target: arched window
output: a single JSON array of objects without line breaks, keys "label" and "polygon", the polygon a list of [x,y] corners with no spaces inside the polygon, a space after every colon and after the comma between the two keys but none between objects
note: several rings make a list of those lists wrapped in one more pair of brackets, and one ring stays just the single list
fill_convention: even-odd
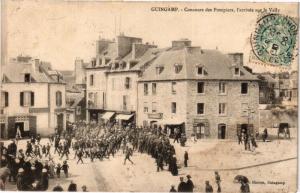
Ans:
[{"label": "arched window", "polygon": [[57,91],[56,94],[56,106],[60,107],[61,105],[62,107],[62,92],[61,91]]}]

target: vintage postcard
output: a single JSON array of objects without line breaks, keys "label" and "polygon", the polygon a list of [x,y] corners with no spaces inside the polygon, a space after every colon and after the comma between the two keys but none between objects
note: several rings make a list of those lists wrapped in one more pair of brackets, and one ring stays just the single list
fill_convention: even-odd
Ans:
[{"label": "vintage postcard", "polygon": [[161,192],[288,193],[297,192],[298,134],[298,80],[299,2],[276,3],[255,2],[117,2],[62,0],[2,0],[1,5],[1,37],[0,130],[1,138],[0,191],[54,191],[107,192]]}]

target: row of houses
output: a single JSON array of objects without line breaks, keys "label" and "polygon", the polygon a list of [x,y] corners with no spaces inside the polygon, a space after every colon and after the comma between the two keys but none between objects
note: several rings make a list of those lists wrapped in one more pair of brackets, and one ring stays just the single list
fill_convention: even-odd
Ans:
[{"label": "row of houses", "polygon": [[153,44],[143,43],[141,38],[119,35],[115,41],[103,39],[97,40],[96,55],[88,65],[83,65],[83,61],[76,60],[77,67],[76,72],[84,72],[86,76],[81,76],[80,80],[86,82],[86,120],[97,122],[101,121],[116,122],[125,125],[132,122],[138,126],[160,126],[168,129],[171,134],[175,127],[190,136],[195,135],[199,138],[231,138],[235,136],[238,129],[252,130],[258,127],[259,79],[243,66],[243,53],[224,54],[217,50],[204,49],[199,46],[192,46],[192,42],[187,39],[172,41],[170,47],[164,48],[159,48]]}]

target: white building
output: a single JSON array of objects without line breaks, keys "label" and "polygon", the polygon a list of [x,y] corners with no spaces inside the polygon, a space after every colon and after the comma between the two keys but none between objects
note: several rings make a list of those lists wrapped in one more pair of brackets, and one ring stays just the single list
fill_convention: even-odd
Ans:
[{"label": "white building", "polygon": [[1,77],[2,81],[1,88],[1,109],[0,114],[1,134],[1,138],[12,138],[16,136],[17,129],[19,129],[23,137],[31,135],[40,134],[44,136],[54,133],[56,128],[60,132],[65,129],[66,125],[65,110],[65,83],[62,81],[60,73],[51,69],[51,67],[43,65],[44,63],[30,57],[19,56],[16,58],[12,59],[6,64],[2,66]]}]

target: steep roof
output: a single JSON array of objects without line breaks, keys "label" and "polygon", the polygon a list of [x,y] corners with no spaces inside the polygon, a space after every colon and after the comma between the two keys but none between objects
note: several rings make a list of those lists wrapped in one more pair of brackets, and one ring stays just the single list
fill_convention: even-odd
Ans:
[{"label": "steep roof", "polygon": [[24,74],[26,73],[30,73],[31,78],[31,82],[49,83],[54,82],[52,83],[57,82],[57,80],[52,78],[43,67],[39,66],[38,69],[35,69],[31,66],[36,64],[34,64],[27,62],[22,62],[10,61],[8,64],[2,65],[2,77],[5,77],[5,82],[24,82]]},{"label": "steep roof", "polygon": [[[253,75],[241,66],[233,65],[233,62],[224,54],[217,50],[210,50],[202,49],[199,47],[185,47],[183,48],[170,48],[166,50],[159,54],[159,55],[148,69],[146,69],[141,80],[144,81],[167,80],[195,79],[220,80],[257,80],[257,77]],[[207,73],[203,76],[199,76],[197,73],[197,66],[202,66]],[[238,67],[240,69],[241,75],[236,77],[233,73],[234,67]],[[181,70],[177,73],[175,73],[175,65],[181,66]],[[157,67],[161,68],[161,73],[157,73]]]}]

